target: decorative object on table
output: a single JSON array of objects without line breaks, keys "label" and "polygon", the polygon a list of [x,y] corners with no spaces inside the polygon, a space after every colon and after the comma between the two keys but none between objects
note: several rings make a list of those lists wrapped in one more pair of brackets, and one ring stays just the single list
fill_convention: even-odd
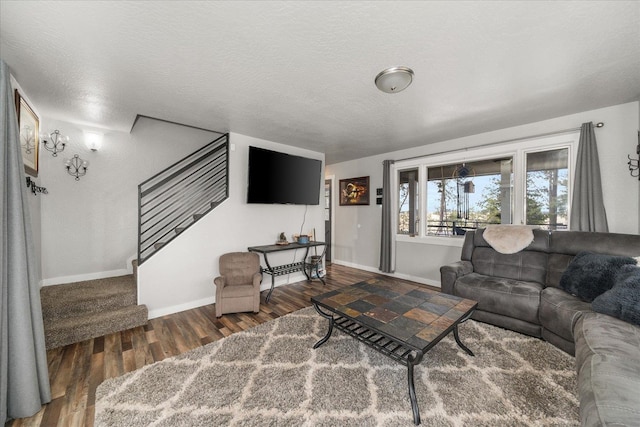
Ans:
[{"label": "decorative object on table", "polygon": [[75,154],[71,159],[65,159],[64,163],[68,173],[73,176],[75,176],[75,180],[78,181],[80,177],[86,175],[87,169],[89,165],[89,162],[84,160],[80,158],[78,154]]},{"label": "decorative object on table", "polygon": [[40,136],[42,142],[45,149],[51,152],[53,157],[57,157],[57,153],[64,151],[66,145],[69,141],[69,136],[63,136],[60,131],[56,129],[49,134],[42,133]]},{"label": "decorative object on table", "polygon": [[340,180],[339,183],[340,194],[339,199],[339,204],[342,206],[357,205],[369,205],[369,176],[364,177],[360,177]]},{"label": "decorative object on table", "polygon": [[308,235],[294,235],[295,238],[298,243],[303,244],[308,244],[310,241],[310,236]]},{"label": "decorative object on table", "polygon": [[27,188],[30,188],[35,197],[38,193],[40,193],[44,194],[48,194],[47,188],[38,186],[31,178],[32,177],[26,177],[26,184]]},{"label": "decorative object on table", "polygon": [[23,99],[16,88],[15,93],[15,100],[18,123],[20,134],[20,142],[23,161],[26,173],[34,177],[38,177],[39,143],[39,120],[37,116],[28,104],[24,98]]},{"label": "decorative object on table", "polygon": [[629,158],[628,164],[630,173],[632,177],[638,177],[638,180],[640,180],[640,129],[638,132],[638,143],[636,147],[636,152],[637,158],[632,158],[628,154],[628,160]]},{"label": "decorative object on table", "polygon": [[[314,351],[308,346],[324,333],[326,323],[309,307],[216,341],[178,356],[169,358],[102,382],[95,392],[95,427],[123,425],[134,427],[150,425],[293,425],[374,426],[381,419],[386,426],[412,426],[412,414],[408,407],[407,380],[397,362],[339,331],[335,332],[330,342]],[[483,323],[470,321],[460,325],[460,332],[469,346],[482,353],[472,358],[459,350],[451,333],[428,352],[428,361],[417,367],[416,380],[423,426],[446,425],[489,425],[516,426],[565,424],[572,427],[580,424],[578,403],[576,399],[576,372],[574,358],[557,350],[547,342]]]},{"label": "decorative object on table", "polygon": [[276,240],[276,245],[288,245],[289,243],[284,232],[281,232],[277,241]]}]

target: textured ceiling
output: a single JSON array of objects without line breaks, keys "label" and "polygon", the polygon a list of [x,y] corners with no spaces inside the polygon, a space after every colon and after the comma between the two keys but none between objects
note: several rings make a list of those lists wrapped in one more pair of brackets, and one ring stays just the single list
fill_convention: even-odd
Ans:
[{"label": "textured ceiling", "polygon": [[[129,131],[137,113],[218,131],[231,131],[326,153],[327,164],[531,122],[640,99],[640,1],[536,2],[270,2],[108,1],[102,2],[0,1],[0,54],[42,116],[108,129]],[[372,80],[380,70],[397,65],[411,66],[415,73],[414,83],[402,93],[386,94],[377,90]]]}]

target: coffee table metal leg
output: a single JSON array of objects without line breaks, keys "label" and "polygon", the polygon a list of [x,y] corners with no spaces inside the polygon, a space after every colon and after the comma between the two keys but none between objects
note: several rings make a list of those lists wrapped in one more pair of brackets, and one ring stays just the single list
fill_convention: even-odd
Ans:
[{"label": "coffee table metal leg", "polygon": [[319,308],[317,304],[314,304],[314,308],[318,314],[319,314],[323,317],[329,320],[329,326],[327,334],[321,339],[318,342],[314,344],[313,349],[317,348],[326,342],[330,337],[333,331],[334,319],[332,315],[325,313]]},{"label": "coffee table metal leg", "polygon": [[461,342],[460,337],[459,339],[458,325],[456,325],[453,330],[454,336],[454,338],[459,347],[463,349],[465,352],[471,356],[475,356],[473,352]]},{"label": "coffee table metal leg", "polygon": [[414,366],[420,363],[422,358],[422,354],[415,355],[411,354],[407,357],[408,381],[409,395],[413,413],[414,424],[419,425],[421,421],[420,420],[419,408],[417,402],[414,381]]}]

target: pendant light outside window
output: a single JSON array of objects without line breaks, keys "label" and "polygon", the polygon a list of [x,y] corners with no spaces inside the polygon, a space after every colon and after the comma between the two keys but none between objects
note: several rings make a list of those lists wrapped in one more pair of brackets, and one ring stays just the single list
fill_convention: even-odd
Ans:
[{"label": "pendant light outside window", "polygon": [[378,89],[386,93],[397,93],[407,88],[411,84],[414,73],[409,67],[397,66],[399,67],[393,67],[382,71],[375,77],[375,83]]}]

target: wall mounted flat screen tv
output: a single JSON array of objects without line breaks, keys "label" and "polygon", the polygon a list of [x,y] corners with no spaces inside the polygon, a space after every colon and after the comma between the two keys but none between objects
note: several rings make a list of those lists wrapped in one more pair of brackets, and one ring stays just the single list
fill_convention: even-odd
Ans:
[{"label": "wall mounted flat screen tv", "polygon": [[318,205],[320,189],[322,166],[321,160],[307,158],[250,146],[249,151],[248,191],[247,202],[258,204],[289,204]]}]

